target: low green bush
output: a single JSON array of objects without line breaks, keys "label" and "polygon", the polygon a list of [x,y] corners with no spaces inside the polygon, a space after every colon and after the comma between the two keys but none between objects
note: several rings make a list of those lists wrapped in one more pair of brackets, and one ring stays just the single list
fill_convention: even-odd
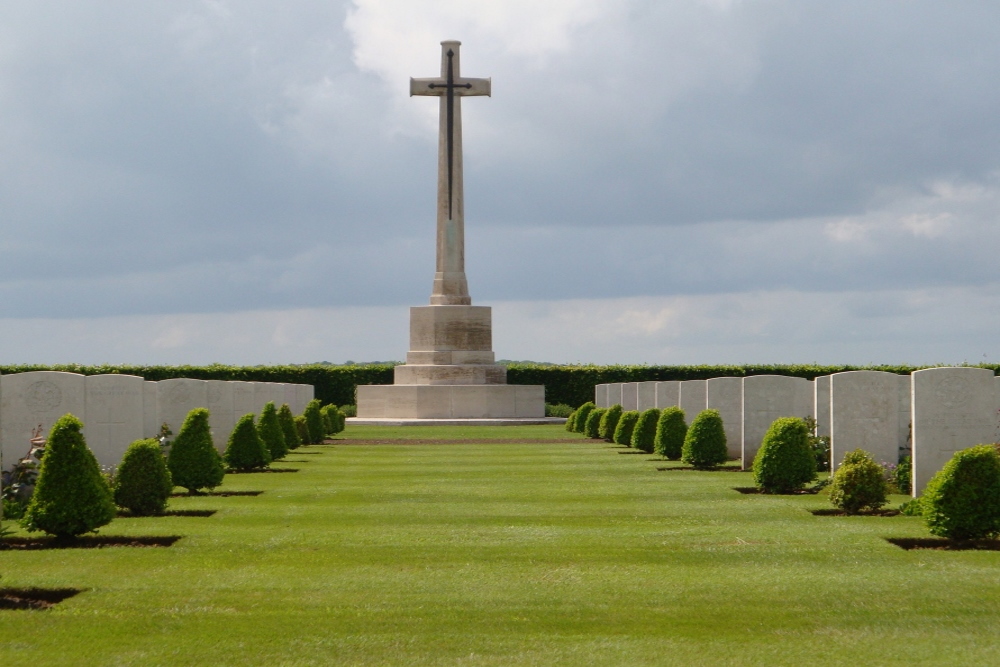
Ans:
[{"label": "low green bush", "polygon": [[816,466],[817,472],[828,472],[830,469],[831,439],[829,436],[821,436],[817,435],[817,429],[818,425],[816,420],[813,416],[804,417],[809,432],[809,443],[816,460]]},{"label": "low green bush", "polygon": [[339,406],[339,409],[345,418],[351,417],[352,418],[357,416],[357,406],[354,404],[345,404]]},{"label": "low green bush", "polygon": [[894,472],[893,481],[900,494],[910,494],[912,491],[912,460],[910,456],[905,456],[899,463]]},{"label": "low green bush", "polygon": [[291,450],[298,448],[302,443],[296,428],[295,418],[288,404],[283,404],[278,412],[278,418],[285,440],[286,446]]},{"label": "low green bush", "polygon": [[614,443],[631,447],[631,440],[634,429],[640,415],[639,411],[631,410],[622,413],[617,425],[614,436]]},{"label": "low green bush", "polygon": [[792,493],[802,488],[816,477],[816,460],[809,444],[809,429],[802,418],[787,417],[777,419],[767,431],[752,466],[755,484],[766,493]]},{"label": "low green bush", "polygon": [[711,469],[728,461],[728,454],[726,438],[722,419],[718,410],[712,409],[707,409],[700,412],[695,418],[688,429],[682,447],[681,460],[699,469]]},{"label": "low green bush", "polygon": [[584,430],[585,435],[589,438],[594,439],[600,439],[600,434],[599,429],[601,420],[606,410],[605,408],[596,408],[589,413]]},{"label": "low green bush", "polygon": [[127,449],[117,470],[113,492],[114,503],[134,515],[143,516],[162,514],[174,486],[172,478],[160,449],[159,441],[153,438],[134,441]]},{"label": "low green bush", "polygon": [[243,416],[238,420],[230,437],[224,455],[225,463],[230,469],[244,471],[266,468],[270,462],[269,451],[260,436],[254,423],[254,415],[250,413]]},{"label": "low green bush", "polygon": [[309,438],[308,440],[309,444],[318,444],[323,443],[325,432],[321,410],[322,404],[318,399],[313,399],[307,405],[304,412]]},{"label": "low green bush", "polygon": [[601,438],[608,442],[613,442],[618,423],[623,413],[623,408],[620,404],[616,404],[606,409],[599,426],[599,434]]},{"label": "low green bush", "polygon": [[573,413],[573,409],[571,406],[564,404],[553,404],[545,403],[545,416],[547,417],[568,418]]},{"label": "low green bush", "polygon": [[331,404],[321,407],[321,414],[325,429],[325,435],[332,436],[342,431],[345,425],[344,416],[337,406]]},{"label": "low green bush", "polygon": [[1000,534],[1000,457],[993,445],[980,445],[957,452],[929,482],[923,494],[921,502],[925,523],[932,534],[957,540],[993,538]]},{"label": "low green bush", "polygon": [[258,433],[267,448],[272,461],[284,458],[289,451],[285,441],[284,433],[278,418],[277,411],[274,402],[267,402],[264,407],[257,424]]},{"label": "low green bush", "polygon": [[885,505],[888,499],[889,490],[882,466],[875,462],[868,453],[860,449],[855,449],[847,454],[833,476],[830,486],[829,496],[832,504],[850,514],[856,514],[865,510],[876,510]]},{"label": "low green bush", "polygon": [[189,412],[177,436],[172,442],[167,463],[174,484],[187,489],[189,493],[193,494],[204,488],[213,488],[221,484],[225,473],[225,469],[221,458],[213,443],[209,422],[209,411],[204,408],[196,408]]},{"label": "low green bush", "polygon": [[299,435],[300,444],[310,444],[310,437],[307,423],[304,415],[299,415],[294,417],[294,422],[297,434]]},{"label": "low green bush", "polygon": [[683,451],[683,446],[687,433],[688,428],[686,424],[684,411],[677,405],[662,409],[657,425],[654,441],[654,452],[659,455],[671,460],[677,460],[681,458]]},{"label": "low green bush", "polygon": [[650,408],[641,412],[632,433],[631,440],[631,446],[641,451],[652,453],[654,450],[654,442],[657,425],[660,415],[660,410],[655,408]]},{"label": "low green bush", "polygon": [[28,531],[43,531],[54,535],[58,538],[70,538],[92,531],[110,522],[116,513],[111,491],[105,481],[95,457],[87,447],[80,420],[70,413],[57,420],[50,431],[34,491],[21,522]]},{"label": "low green bush", "polygon": [[586,425],[586,421],[591,411],[595,409],[596,405],[592,402],[587,402],[580,406],[576,411],[573,420],[573,432],[583,433]]},{"label": "low green bush", "polygon": [[576,411],[571,412],[564,425],[565,430],[568,432],[574,432],[575,419],[576,415]]}]

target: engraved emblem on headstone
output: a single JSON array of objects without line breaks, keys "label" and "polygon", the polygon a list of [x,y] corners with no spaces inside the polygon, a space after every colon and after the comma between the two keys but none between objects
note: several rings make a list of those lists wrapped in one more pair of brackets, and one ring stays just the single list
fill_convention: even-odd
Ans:
[{"label": "engraved emblem on headstone", "polygon": [[934,391],[936,397],[944,407],[951,409],[967,404],[973,398],[973,391],[968,380],[963,377],[943,377],[936,385]]},{"label": "engraved emblem on headstone", "polygon": [[42,380],[31,384],[24,393],[24,400],[28,409],[33,412],[45,412],[56,408],[62,403],[62,392],[56,384],[46,380]]},{"label": "engraved emblem on headstone", "polygon": [[189,387],[182,383],[174,386],[167,392],[167,401],[174,404],[182,404],[191,400],[191,392]]}]

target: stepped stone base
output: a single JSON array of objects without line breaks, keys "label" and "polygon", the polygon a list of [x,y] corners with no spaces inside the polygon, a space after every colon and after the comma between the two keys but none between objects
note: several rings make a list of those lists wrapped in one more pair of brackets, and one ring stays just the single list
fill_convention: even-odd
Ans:
[{"label": "stepped stone base", "polygon": [[388,418],[379,419],[373,418],[347,418],[347,423],[351,425],[396,426],[511,426],[565,424],[566,418],[543,417],[544,418],[474,419],[410,419]]},{"label": "stepped stone base", "polygon": [[506,385],[490,384],[480,385],[460,384],[456,385],[423,384],[419,385],[366,385],[357,387],[357,419],[537,419],[545,417],[543,385]]}]

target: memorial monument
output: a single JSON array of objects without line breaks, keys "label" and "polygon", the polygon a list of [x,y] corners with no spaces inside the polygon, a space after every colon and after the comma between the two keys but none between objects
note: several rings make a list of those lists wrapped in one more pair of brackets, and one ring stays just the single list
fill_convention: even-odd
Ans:
[{"label": "memorial monument", "polygon": [[357,387],[357,416],[351,422],[383,423],[426,420],[501,420],[513,423],[539,423],[549,421],[544,418],[544,386],[506,385],[506,367],[496,364],[492,344],[491,307],[473,306],[465,272],[463,171],[461,101],[464,96],[491,96],[491,79],[464,78],[460,73],[459,41],[443,41],[440,77],[410,79],[410,95],[437,96],[440,102],[436,242],[436,267],[429,305],[410,308],[410,345],[405,364],[394,368],[394,385],[370,385]]}]

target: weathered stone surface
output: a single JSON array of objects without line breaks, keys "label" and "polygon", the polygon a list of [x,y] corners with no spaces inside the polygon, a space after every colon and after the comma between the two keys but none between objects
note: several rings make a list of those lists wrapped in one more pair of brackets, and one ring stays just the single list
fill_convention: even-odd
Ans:
[{"label": "weathered stone surface", "polygon": [[657,382],[638,382],[637,395],[637,409],[640,411],[656,407],[656,388]]},{"label": "weathered stone surface", "polygon": [[706,380],[691,380],[680,382],[679,396],[680,406],[685,411],[685,418],[689,426],[699,413],[707,407]]},{"label": "weathered stone surface", "polygon": [[869,453],[878,462],[896,463],[898,455],[899,411],[899,375],[878,371],[849,371],[832,374],[830,378],[831,465],[834,471],[839,468],[846,453],[855,449],[861,449]]},{"label": "weathered stone surface", "polygon": [[597,384],[595,388],[594,402],[597,407],[602,408],[610,407],[607,402],[608,398],[608,384]]},{"label": "weathered stone surface", "polygon": [[144,438],[143,417],[143,377],[119,374],[102,374],[85,377],[85,402],[84,433],[88,446],[102,466],[117,466],[131,442]]},{"label": "weathered stone surface", "polygon": [[763,438],[767,431],[775,420],[782,417],[808,417],[813,410],[814,391],[812,383],[806,379],[793,377],[772,375],[758,375],[743,378],[743,437],[741,461],[743,467],[749,469],[752,465]]},{"label": "weathered stone surface", "polygon": [[159,381],[157,385],[158,415],[161,421],[167,423],[174,436],[178,435],[188,413],[195,408],[208,408],[208,384],[205,380],[178,378]]},{"label": "weathered stone surface", "polygon": [[29,452],[33,428],[41,427],[41,436],[46,437],[55,421],[67,413],[71,413],[85,423],[85,377],[79,374],[50,371],[34,371],[0,376],[0,440],[2,444],[2,460],[4,469],[8,469]]},{"label": "weathered stone surface", "polygon": [[822,437],[830,436],[830,375],[817,377],[813,382],[814,396],[814,404],[813,415],[817,423],[816,435]]},{"label": "weathered stone surface", "polygon": [[[314,399],[314,386],[306,384],[298,384],[297,388],[299,408],[293,412],[297,415],[299,415],[303,413],[308,403]],[[236,416],[239,417],[239,412]]]},{"label": "weathered stone surface", "polygon": [[[234,416],[237,421],[243,416],[248,413],[257,414],[254,383],[242,381],[234,381],[230,383],[233,389],[233,406]],[[300,411],[295,414],[302,413]]]},{"label": "weathered stone surface", "polygon": [[620,405],[622,402],[622,383],[611,383],[607,385],[607,390],[609,407],[616,405]]},{"label": "weathered stone surface", "polygon": [[913,483],[913,496],[919,496],[932,476],[958,451],[980,444],[993,442],[997,426],[996,382],[992,371],[987,369],[960,367],[947,367],[920,370],[912,373]]},{"label": "weathered stone surface", "polygon": [[358,387],[358,418],[407,418],[411,419],[454,418],[482,419],[495,418],[544,418],[544,387],[523,385],[369,385]]},{"label": "weathered stone surface", "polygon": [[420,384],[435,385],[461,385],[506,384],[506,369],[503,365],[491,364],[416,365],[408,364],[394,367],[394,383],[402,385]]},{"label": "weathered stone surface", "polygon": [[159,437],[161,423],[158,419],[157,382],[144,380],[143,385],[143,429],[144,437],[149,438]]},{"label": "weathered stone surface", "polygon": [[622,399],[621,403],[624,410],[638,410],[638,383],[622,383]]},{"label": "weathered stone surface", "polygon": [[210,425],[214,444],[220,452],[224,451],[236,421],[233,383],[227,381],[207,380],[207,393]]},{"label": "weathered stone surface", "polygon": [[656,383],[656,403],[655,407],[662,409],[662,408],[680,405],[680,381],[662,381]]},{"label": "weathered stone surface", "polygon": [[727,442],[728,454],[730,458],[737,459],[741,457],[742,449],[742,430],[743,422],[742,383],[743,377],[721,377],[706,380],[706,398],[707,408],[718,410],[722,419]]}]

